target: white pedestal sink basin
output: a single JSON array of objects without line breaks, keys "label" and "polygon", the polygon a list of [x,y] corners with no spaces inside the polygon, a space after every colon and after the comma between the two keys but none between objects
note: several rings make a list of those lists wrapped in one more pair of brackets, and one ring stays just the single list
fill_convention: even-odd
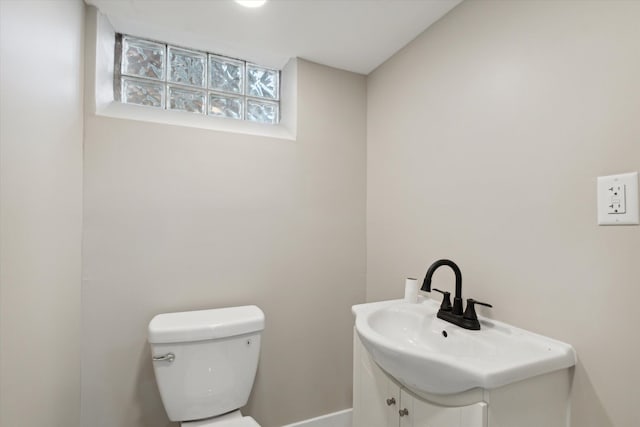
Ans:
[{"label": "white pedestal sink basin", "polygon": [[571,367],[576,364],[576,353],[570,345],[500,322],[479,317],[481,322],[481,331],[467,330],[437,318],[439,302],[425,299],[416,304],[405,303],[401,299],[353,306],[352,310],[356,317],[355,327],[362,343],[376,363],[385,371],[403,385],[415,391],[441,395],[455,394],[476,388],[492,389],[536,376]]}]

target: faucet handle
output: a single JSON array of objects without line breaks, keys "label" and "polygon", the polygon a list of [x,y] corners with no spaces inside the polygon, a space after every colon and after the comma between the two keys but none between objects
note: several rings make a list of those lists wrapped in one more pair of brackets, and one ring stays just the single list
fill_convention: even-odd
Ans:
[{"label": "faucet handle", "polygon": [[452,306],[450,298],[450,292],[444,291],[441,290],[436,288],[432,288],[433,291],[436,291],[443,294],[443,299],[440,308],[441,311],[452,311]]},{"label": "faucet handle", "polygon": [[467,305],[464,314],[463,318],[470,320],[477,320],[477,316],[475,310],[475,304],[480,305],[492,308],[493,306],[490,304],[478,301],[471,298],[467,299]]}]

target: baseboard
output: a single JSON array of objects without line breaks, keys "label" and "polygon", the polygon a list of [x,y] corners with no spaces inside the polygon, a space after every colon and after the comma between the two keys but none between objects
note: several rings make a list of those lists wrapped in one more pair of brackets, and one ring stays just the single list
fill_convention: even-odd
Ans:
[{"label": "baseboard", "polygon": [[352,409],[351,408],[332,413],[309,419],[284,426],[282,427],[351,427],[352,423]]}]

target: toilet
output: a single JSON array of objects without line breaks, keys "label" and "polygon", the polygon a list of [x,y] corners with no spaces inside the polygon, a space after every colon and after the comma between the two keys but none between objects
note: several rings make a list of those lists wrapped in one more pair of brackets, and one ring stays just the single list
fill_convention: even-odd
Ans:
[{"label": "toilet", "polygon": [[154,372],[164,407],[170,420],[180,422],[182,427],[261,427],[254,419],[242,415],[239,408],[246,405],[253,386],[259,358],[261,333],[264,328],[264,313],[255,305],[162,314],[153,317],[148,328],[148,338],[151,348]]}]

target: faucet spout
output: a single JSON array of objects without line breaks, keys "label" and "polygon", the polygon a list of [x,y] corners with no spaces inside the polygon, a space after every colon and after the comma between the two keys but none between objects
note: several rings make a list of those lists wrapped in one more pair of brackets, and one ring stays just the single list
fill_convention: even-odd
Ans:
[{"label": "faucet spout", "polygon": [[432,276],[439,267],[444,266],[448,266],[454,271],[456,283],[455,284],[455,294],[453,308],[453,314],[458,315],[463,315],[463,307],[462,309],[463,302],[461,294],[462,292],[462,283],[461,272],[458,266],[453,261],[446,259],[442,259],[433,263],[428,269],[421,288],[422,291],[431,292],[431,286]]}]

